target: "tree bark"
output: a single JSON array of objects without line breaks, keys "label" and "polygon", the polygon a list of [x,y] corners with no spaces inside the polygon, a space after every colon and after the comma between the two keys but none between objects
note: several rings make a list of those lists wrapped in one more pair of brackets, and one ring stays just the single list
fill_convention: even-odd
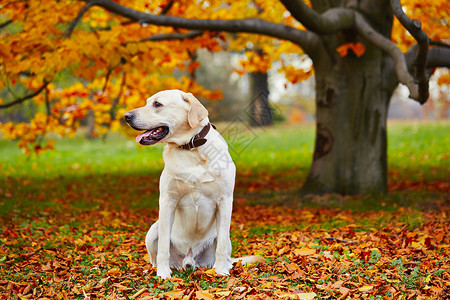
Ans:
[{"label": "tree bark", "polygon": [[324,193],[359,194],[378,192],[383,193],[387,192],[387,151],[386,128],[387,113],[390,97],[389,93],[380,89],[380,68],[379,63],[370,63],[363,67],[351,69],[353,64],[349,62],[338,63],[327,75],[316,71],[317,112],[316,137],[313,161],[308,178],[303,188],[303,192]]},{"label": "tree bark", "polygon": [[268,126],[272,124],[272,110],[270,106],[268,96],[269,96],[268,79],[268,74],[260,72],[250,73],[251,97],[250,112],[250,122],[251,126]]},{"label": "tree bark", "polygon": [[[349,33],[348,38],[363,42],[366,48],[364,55],[359,57],[351,53],[344,57],[334,54],[328,55],[328,59],[324,59],[314,62],[316,81],[316,136],[313,160],[308,177],[302,189],[302,193],[312,193],[316,194],[327,193],[354,194],[387,193],[387,115],[390,99],[398,80],[392,72],[394,62],[387,54],[366,41]],[[337,36],[325,38],[331,49],[335,49],[344,42]],[[380,28],[382,33],[390,35],[390,28]],[[386,16],[380,15],[378,19],[382,19]]]}]

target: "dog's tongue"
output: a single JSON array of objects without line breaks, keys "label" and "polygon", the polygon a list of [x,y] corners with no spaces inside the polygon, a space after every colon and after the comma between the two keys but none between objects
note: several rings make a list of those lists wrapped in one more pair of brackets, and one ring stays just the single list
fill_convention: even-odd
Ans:
[{"label": "dog's tongue", "polygon": [[137,142],[135,143],[139,143],[142,139],[151,135],[153,130],[149,130],[145,132],[138,135],[137,136],[135,141]]}]

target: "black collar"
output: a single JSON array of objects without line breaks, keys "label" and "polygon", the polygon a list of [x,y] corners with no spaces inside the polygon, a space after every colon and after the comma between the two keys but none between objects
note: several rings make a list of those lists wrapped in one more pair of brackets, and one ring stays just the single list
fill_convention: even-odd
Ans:
[{"label": "black collar", "polygon": [[186,150],[190,150],[197,147],[204,145],[207,141],[205,137],[208,133],[210,131],[211,125],[214,129],[216,128],[213,124],[209,123],[199,132],[199,133],[192,137],[190,141],[187,143],[183,145],[179,146],[179,148]]}]

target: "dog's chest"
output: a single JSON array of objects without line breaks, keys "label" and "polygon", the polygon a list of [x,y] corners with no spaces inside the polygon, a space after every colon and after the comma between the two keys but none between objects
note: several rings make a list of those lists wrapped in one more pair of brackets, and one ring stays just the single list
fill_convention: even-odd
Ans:
[{"label": "dog's chest", "polygon": [[194,188],[199,184],[204,183],[211,182],[217,179],[217,175],[213,168],[209,165],[207,160],[203,159],[196,150],[190,151],[185,150],[177,151],[167,149],[164,154],[165,169],[177,180],[186,183],[189,187]]},{"label": "dog's chest", "polygon": [[172,196],[178,200],[178,205],[185,206],[190,206],[195,207],[198,211],[198,207],[204,204],[205,199],[218,198],[213,196],[216,195],[223,189],[215,182],[202,182],[204,183],[193,181],[184,181],[174,178],[170,184],[173,188],[174,193]]}]

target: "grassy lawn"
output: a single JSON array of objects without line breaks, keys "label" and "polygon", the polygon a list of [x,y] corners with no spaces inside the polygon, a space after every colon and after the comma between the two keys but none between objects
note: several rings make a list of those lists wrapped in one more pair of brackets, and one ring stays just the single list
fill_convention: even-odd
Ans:
[{"label": "grassy lawn", "polygon": [[[57,140],[55,151],[48,151],[38,156],[24,156],[13,141],[0,141],[0,191],[5,197],[0,203],[0,215],[6,215],[14,210],[19,214],[28,210],[36,211],[43,207],[59,207],[58,200],[63,198],[77,207],[92,207],[103,203],[105,195],[111,204],[116,202],[120,206],[124,194],[133,199],[130,207],[156,207],[159,175],[163,167],[162,154],[162,146],[143,147],[136,144],[133,138],[111,133],[106,139],[88,140],[83,138],[63,139]],[[228,140],[230,145],[230,150],[238,170],[236,197],[254,199],[259,203],[275,203],[296,198],[296,192],[306,176],[311,162],[314,140],[314,128],[312,124],[300,125],[282,125],[266,129],[249,129],[239,124],[219,124],[219,129]],[[396,196],[396,191],[408,189],[413,182],[419,185],[441,183],[448,178],[450,167],[448,152],[450,122],[423,123],[419,122],[396,122],[390,124],[388,142],[389,175],[392,202],[404,200],[416,191],[412,187],[407,195]],[[364,206],[365,202],[379,202],[379,198],[359,203],[355,207],[371,209],[371,204]],[[424,197],[434,187],[417,188]],[[303,198],[302,203],[315,204]],[[80,193],[69,193],[75,189]],[[328,201],[331,206],[336,201]]]},{"label": "grassy lawn", "polygon": [[[134,138],[111,134],[107,138],[91,141],[80,138],[57,140],[56,150],[29,157],[23,155],[13,142],[0,140],[0,218],[2,234],[0,241],[0,298],[37,299],[46,297],[52,299],[120,299],[151,299],[155,297],[178,299],[241,299],[254,297],[258,299],[316,297],[316,299],[345,297],[356,298],[389,299],[427,297],[438,299],[449,293],[450,247],[449,158],[450,126],[448,122],[392,122],[388,126],[389,196],[346,197],[335,195],[300,197],[296,192],[308,173],[314,142],[314,127],[310,125],[281,125],[266,129],[249,129],[241,124],[219,124],[219,129],[228,141],[238,172],[231,232],[234,256],[262,254],[267,262],[251,266],[235,265],[229,278],[216,277],[211,270],[201,269],[194,272],[175,271],[176,278],[162,282],[155,277],[155,269],[148,264],[143,240],[149,225],[157,219],[158,182],[162,167],[161,146],[141,147],[134,143]],[[289,202],[290,207],[280,206]]]}]

